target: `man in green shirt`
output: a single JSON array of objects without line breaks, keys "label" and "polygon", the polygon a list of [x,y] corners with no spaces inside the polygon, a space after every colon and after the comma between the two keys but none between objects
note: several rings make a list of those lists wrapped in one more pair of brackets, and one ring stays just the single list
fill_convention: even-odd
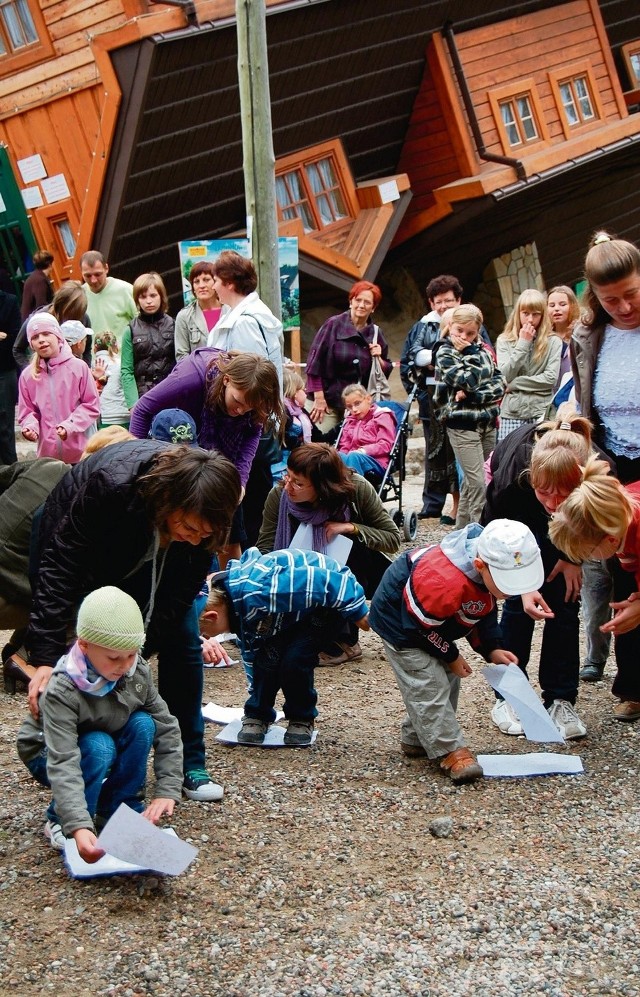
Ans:
[{"label": "man in green shirt", "polygon": [[96,333],[110,331],[115,335],[120,349],[123,334],[129,323],[138,313],[133,299],[132,285],[125,281],[109,276],[109,267],[100,251],[88,251],[83,254],[80,261],[81,273],[87,292],[87,308],[92,330]]}]

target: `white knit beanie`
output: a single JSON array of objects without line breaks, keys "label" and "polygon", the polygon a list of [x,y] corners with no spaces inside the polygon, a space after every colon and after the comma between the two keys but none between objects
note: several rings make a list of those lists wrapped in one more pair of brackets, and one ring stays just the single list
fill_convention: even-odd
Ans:
[{"label": "white knit beanie", "polygon": [[78,613],[76,631],[78,637],[105,648],[116,650],[139,650],[145,642],[144,624],[141,612],[136,602],[131,596],[114,586],[106,586],[92,592],[83,600]]}]

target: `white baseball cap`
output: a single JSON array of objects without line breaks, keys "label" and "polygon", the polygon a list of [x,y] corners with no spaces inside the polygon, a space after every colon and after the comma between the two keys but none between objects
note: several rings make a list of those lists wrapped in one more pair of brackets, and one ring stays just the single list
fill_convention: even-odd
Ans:
[{"label": "white baseball cap", "polygon": [[525,524],[507,519],[498,519],[489,523],[478,538],[477,549],[477,556],[485,562],[498,589],[506,595],[519,595],[539,589],[544,580],[544,570],[539,548],[532,532]]}]

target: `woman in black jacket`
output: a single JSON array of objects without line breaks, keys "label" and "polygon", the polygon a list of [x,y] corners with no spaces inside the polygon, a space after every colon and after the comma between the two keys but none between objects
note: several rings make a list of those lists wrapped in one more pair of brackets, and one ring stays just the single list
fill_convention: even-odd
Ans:
[{"label": "woman in black jacket", "polygon": [[204,732],[201,706],[203,682],[202,653],[194,600],[210,567],[211,551],[224,543],[240,496],[240,480],[234,465],[219,453],[194,448],[171,446],[152,440],[134,440],[105,448],[72,468],[49,495],[39,524],[35,524],[38,554],[32,581],[34,595],[25,643],[36,672],[28,688],[31,713],[38,715],[38,696],[50,678],[51,670],[66,648],[68,631],[74,624],[78,605],[87,594],[104,585],[116,585],[137,600],[145,620],[146,635],[145,655],[158,652],[159,690],[180,725],[184,748],[185,795],[196,800],[220,799],[222,792],[205,770]]}]

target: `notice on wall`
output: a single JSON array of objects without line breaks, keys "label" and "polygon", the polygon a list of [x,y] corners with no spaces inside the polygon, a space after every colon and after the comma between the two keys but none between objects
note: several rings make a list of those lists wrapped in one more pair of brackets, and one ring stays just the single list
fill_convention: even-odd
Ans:
[{"label": "notice on wall", "polygon": [[47,176],[47,172],[42,159],[40,155],[35,155],[18,160],[17,163],[22,179],[25,184],[41,179]]},{"label": "notice on wall", "polygon": [[21,193],[25,207],[31,209],[42,206],[44,203],[41,191],[38,186],[34,186],[21,189]]},{"label": "notice on wall", "polygon": [[389,180],[378,185],[378,187],[382,204],[387,204],[399,199],[400,195],[398,188],[397,181],[395,180]]},{"label": "notice on wall", "polygon": [[70,197],[70,192],[64,174],[59,174],[42,180],[42,189],[47,202],[50,204]]}]

